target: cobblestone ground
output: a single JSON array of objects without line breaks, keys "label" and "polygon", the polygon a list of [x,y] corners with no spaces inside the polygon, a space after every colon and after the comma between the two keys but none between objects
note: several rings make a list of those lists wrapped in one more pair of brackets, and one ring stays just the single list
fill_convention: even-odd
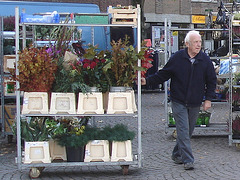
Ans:
[{"label": "cobblestone ground", "polygon": [[[229,146],[228,137],[221,132],[216,136],[211,135],[206,135],[206,131],[197,130],[198,133],[192,139],[192,146],[195,159],[195,169],[191,171],[184,170],[183,165],[178,165],[174,164],[170,157],[172,149],[175,144],[175,140],[170,129],[167,134],[165,133],[164,106],[162,103],[164,98],[164,93],[144,93],[142,96],[142,133],[143,167],[141,168],[130,166],[128,175],[122,175],[121,167],[117,166],[98,166],[62,167],[46,167],[38,179],[50,180],[59,179],[69,180],[92,179],[107,179],[120,180],[124,179],[141,180],[153,180],[157,179],[162,180],[197,180],[235,180],[240,179],[240,150],[234,146]],[[16,151],[16,145],[15,140],[11,143],[7,143],[6,138],[2,138],[0,142],[0,179],[4,180],[13,179],[13,180],[20,179],[25,180],[29,179],[29,169],[25,169],[20,171],[15,163]],[[95,118],[97,126],[103,126],[107,124],[121,123],[121,122],[126,124],[132,129],[137,131],[137,118],[132,118],[123,117],[119,118]],[[211,120],[215,122],[225,121],[223,108],[221,107],[219,111],[216,107],[214,111],[216,118]],[[137,141],[136,138],[133,142],[133,153],[137,154]],[[220,117],[217,115],[223,113]]]}]

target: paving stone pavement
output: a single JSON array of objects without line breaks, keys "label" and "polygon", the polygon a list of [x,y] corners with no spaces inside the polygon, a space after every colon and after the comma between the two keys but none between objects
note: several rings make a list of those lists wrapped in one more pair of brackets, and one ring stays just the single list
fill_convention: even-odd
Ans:
[{"label": "paving stone pavement", "polygon": [[[155,92],[153,93],[142,93],[142,135],[143,167],[141,168],[130,166],[128,175],[122,175],[121,167],[117,166],[98,166],[56,167],[46,167],[38,179],[51,180],[57,180],[61,179],[68,180],[108,179],[119,180],[129,179],[136,180],[204,180],[236,180],[240,179],[240,150],[234,146],[229,146],[227,136],[214,136],[206,135],[205,132],[192,138],[192,147],[195,158],[195,169],[190,171],[184,170],[183,165],[174,164],[170,157],[171,157],[171,151],[175,144],[175,140],[172,135],[171,131],[165,134],[164,105],[162,104],[164,97],[164,93]],[[29,179],[29,169],[18,170],[16,163],[15,165],[16,149],[16,143],[7,143],[6,138],[0,138],[0,179],[5,180],[25,180]],[[127,124],[129,128],[137,131],[137,119],[127,117],[111,118],[99,117],[95,119],[97,126],[105,126],[106,124],[123,123]],[[134,138],[133,145],[133,153],[137,154],[137,140]],[[217,114],[222,112],[214,111]],[[217,121],[220,119],[216,119],[213,121]]]}]

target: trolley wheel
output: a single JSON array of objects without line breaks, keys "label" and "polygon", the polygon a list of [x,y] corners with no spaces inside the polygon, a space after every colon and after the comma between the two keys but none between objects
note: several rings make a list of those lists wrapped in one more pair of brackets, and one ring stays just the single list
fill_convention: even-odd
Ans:
[{"label": "trolley wheel", "polygon": [[127,175],[128,173],[129,165],[123,165],[121,166],[122,168],[123,175]]},{"label": "trolley wheel", "polygon": [[12,143],[13,139],[13,135],[8,135],[7,137],[8,143]]},{"label": "trolley wheel", "polygon": [[33,179],[38,178],[40,176],[41,172],[38,168],[34,167],[32,168],[31,168],[29,172],[29,176]]},{"label": "trolley wheel", "polygon": [[177,137],[177,131],[175,129],[172,134],[172,137],[176,139]]},{"label": "trolley wheel", "polygon": [[46,168],[44,167],[38,167],[38,169],[40,172],[40,173]]},{"label": "trolley wheel", "polygon": [[238,143],[236,143],[236,147],[239,151],[240,149],[240,144]]}]

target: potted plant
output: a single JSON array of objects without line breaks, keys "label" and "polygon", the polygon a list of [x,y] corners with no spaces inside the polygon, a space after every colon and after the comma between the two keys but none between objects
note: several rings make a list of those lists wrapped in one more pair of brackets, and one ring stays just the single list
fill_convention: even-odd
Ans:
[{"label": "potted plant", "polygon": [[238,114],[232,122],[232,133],[233,139],[240,139],[240,116],[239,118]]},{"label": "potted plant", "polygon": [[[150,63],[149,62],[150,58],[148,58],[146,52],[146,48],[142,48],[141,51],[138,52],[136,48],[135,48],[131,45],[129,45],[128,36],[127,37],[126,35],[124,40],[120,39],[116,42],[113,40],[111,43],[112,49],[108,54],[109,61],[108,62],[104,68],[105,71],[108,77],[108,79],[110,86],[118,86],[133,87],[134,80],[136,79],[137,75],[137,70],[144,71],[148,68],[149,68]],[[141,64],[144,67],[138,67],[138,59],[142,60]],[[144,73],[143,71],[142,76]]]},{"label": "potted plant", "polygon": [[[34,162],[50,163],[51,161],[49,147],[49,141],[51,133],[55,130],[53,126],[49,126],[46,124],[50,123],[50,125],[52,120],[48,117],[30,117],[26,119],[21,119],[21,135],[24,141],[25,141],[24,148],[25,150],[24,163],[36,163]],[[16,126],[13,127],[13,131],[16,135]]]},{"label": "potted plant", "polygon": [[[105,93],[108,89],[108,82],[106,78],[106,76],[103,70],[103,68],[106,64],[105,53],[103,50],[99,52],[97,46],[95,46],[88,44],[88,48],[84,49],[84,53],[75,53],[78,55],[78,59],[77,59],[71,63],[70,62],[71,74],[74,75],[81,82],[89,86],[90,87],[95,87]],[[79,52],[79,48],[78,50],[76,46],[75,48],[75,52]]]},{"label": "potted plant", "polygon": [[71,118],[63,119],[59,121],[59,125],[53,135],[53,139],[57,141],[59,145],[64,146],[66,147],[67,159],[67,161],[73,162],[74,161],[81,161],[81,163],[84,159],[85,146],[89,141],[89,131],[92,131],[87,127],[86,127],[89,117],[83,117],[81,118]]},{"label": "potted plant", "polygon": [[[111,157],[111,161],[132,161],[132,147],[131,142],[134,138],[135,136],[135,132],[133,131],[128,130],[127,126],[122,124],[117,124],[113,127],[109,126],[107,126],[101,129],[98,129],[95,133],[91,138],[92,140],[94,137],[94,140],[89,142],[87,146],[86,153],[88,149],[88,151],[94,151],[93,147],[97,145],[96,141],[98,140],[102,143],[100,145],[104,146],[102,145],[109,147],[109,156]],[[94,159],[98,159],[102,160],[107,161],[109,157],[107,156],[108,152],[106,152],[104,152],[105,156],[95,157],[89,157],[89,156],[87,152],[86,154],[86,158],[87,160]],[[89,152],[89,154],[98,154],[96,153],[95,153]],[[103,148],[107,151],[106,148]]]},{"label": "potted plant", "polygon": [[48,52],[46,47],[38,48],[33,47],[33,45],[30,45],[30,46],[22,50],[19,54],[19,59],[18,64],[19,74],[17,77],[14,69],[9,69],[12,76],[12,79],[15,80],[19,81],[20,85],[20,89],[19,90],[26,92],[50,92],[52,88],[52,85],[55,79],[55,73],[57,69],[57,60],[53,58],[52,57]]}]

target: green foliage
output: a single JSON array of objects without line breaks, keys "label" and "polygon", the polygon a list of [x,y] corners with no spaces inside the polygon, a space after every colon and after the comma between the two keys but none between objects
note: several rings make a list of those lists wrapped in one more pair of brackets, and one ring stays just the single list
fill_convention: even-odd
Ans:
[{"label": "green foliage", "polygon": [[[26,120],[24,119],[21,120],[21,137],[26,141],[32,142],[35,141],[44,141],[48,140],[55,129],[55,124],[54,120],[53,120],[48,117],[30,117],[30,118]],[[13,130],[16,136],[16,125],[15,127],[14,125]]]},{"label": "green foliage", "polygon": [[[80,32],[77,28],[77,27],[58,26],[57,26],[56,26],[51,30],[50,35],[50,40],[55,41],[54,45],[51,45],[52,48],[55,49],[55,56],[62,57],[63,57],[66,51],[70,49],[70,45],[71,41],[78,40],[79,40],[81,36]],[[64,23],[68,23],[69,22],[69,18],[67,16]]]},{"label": "green foliage", "polygon": [[104,66],[104,70],[108,77],[109,82],[110,86],[121,86],[132,87],[135,79],[136,79],[137,75],[137,70],[146,70],[143,68],[139,68],[138,65],[138,59],[144,60],[144,51],[146,50],[142,49],[139,53],[132,45],[128,45],[129,43],[129,37],[127,36],[126,35],[124,40],[119,39],[117,42],[113,41],[111,43],[112,48],[108,63]]},{"label": "green foliage", "polygon": [[67,134],[63,136],[62,136],[57,139],[58,144],[62,146],[71,147],[81,147],[86,145],[89,141],[88,137],[83,134],[79,136],[75,134]]},{"label": "green foliage", "polygon": [[50,35],[51,31],[51,29],[54,27],[50,26],[43,25],[41,26],[36,26],[35,28],[36,32],[36,36],[37,40],[49,40]]},{"label": "green foliage", "polygon": [[89,118],[90,117],[83,117],[79,119],[77,118],[68,118],[60,120],[59,121],[59,125],[55,130],[52,136],[52,138],[56,140],[57,141],[59,145],[63,146],[72,147],[80,147],[85,145],[90,141],[90,137],[88,133],[88,129],[86,126],[88,122]]},{"label": "green foliage", "polygon": [[102,133],[105,134],[105,139],[111,141],[122,141],[133,140],[135,136],[135,132],[133,131],[128,130],[127,126],[122,124],[116,124],[115,126],[111,128],[112,127],[108,126],[104,128],[103,127]]},{"label": "green foliage", "polygon": [[71,70],[64,68],[63,63],[63,57],[60,57],[58,61],[58,70],[55,75],[55,81],[53,85],[53,91],[56,92],[73,92],[77,94],[80,92],[87,93],[85,92],[89,92],[89,88],[90,89],[82,80],[78,78],[80,76],[78,76]]}]

